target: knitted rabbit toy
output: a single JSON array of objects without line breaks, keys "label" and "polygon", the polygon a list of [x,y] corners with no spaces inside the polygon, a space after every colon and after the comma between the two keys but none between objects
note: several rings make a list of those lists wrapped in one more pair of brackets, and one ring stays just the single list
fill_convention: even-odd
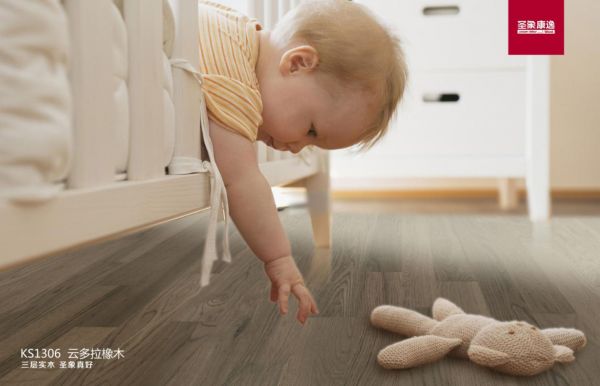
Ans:
[{"label": "knitted rabbit toy", "polygon": [[579,330],[567,328],[553,328],[541,330],[525,322],[518,321],[502,322],[480,315],[467,314],[460,308],[446,299],[438,298],[433,305],[431,318],[409,309],[388,305],[377,306],[372,312],[370,318],[373,325],[411,338],[389,345],[380,351],[377,358],[379,364],[388,369],[405,369],[437,361],[448,354],[455,357],[468,358],[474,362],[501,372],[516,375],[535,375],[552,367],[555,362],[567,363],[574,360],[573,352],[585,346],[586,342],[585,335]]}]

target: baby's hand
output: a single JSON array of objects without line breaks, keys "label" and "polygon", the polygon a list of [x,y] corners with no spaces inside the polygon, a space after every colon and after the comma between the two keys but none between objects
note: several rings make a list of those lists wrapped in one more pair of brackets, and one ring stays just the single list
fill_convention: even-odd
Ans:
[{"label": "baby's hand", "polygon": [[288,298],[291,290],[298,300],[299,304],[297,318],[303,325],[311,312],[315,315],[319,313],[315,302],[309,290],[305,287],[302,275],[298,269],[292,256],[285,256],[265,263],[264,268],[267,275],[271,281],[270,301],[275,302],[279,302],[280,311],[283,316],[288,312]]}]

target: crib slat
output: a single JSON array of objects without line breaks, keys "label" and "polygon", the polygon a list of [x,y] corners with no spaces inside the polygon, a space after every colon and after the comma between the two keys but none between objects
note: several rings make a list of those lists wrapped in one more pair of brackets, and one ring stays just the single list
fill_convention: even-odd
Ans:
[{"label": "crib slat", "polygon": [[257,154],[257,159],[259,164],[262,163],[267,162],[267,146],[263,143],[259,141],[258,141],[256,142],[255,143],[255,147]]},{"label": "crib slat", "polygon": [[289,0],[279,0],[279,7],[278,12],[279,10],[279,15],[278,20],[282,18],[291,8],[291,1]]},{"label": "crib slat", "polygon": [[247,3],[247,13],[249,17],[254,18],[258,20],[262,23],[264,20],[263,15],[264,11],[263,10],[263,6],[264,0],[248,0]]},{"label": "crib slat", "polygon": [[264,21],[264,25],[266,29],[272,29],[277,21],[278,15],[278,0],[263,0],[264,6],[264,16],[263,14]]},{"label": "crib slat", "polygon": [[[200,96],[201,90],[197,81],[190,73],[174,67],[173,72],[174,93],[173,100],[175,111],[175,125],[176,129],[174,157],[184,157],[201,158],[201,135],[199,127],[200,117]],[[173,59],[186,59],[194,68],[199,69],[198,40],[198,19],[197,0],[170,0],[175,20],[175,37],[172,56]]]},{"label": "crib slat", "polygon": [[162,0],[125,0],[123,8],[125,21],[127,26],[129,54],[129,83],[131,136],[128,175],[128,180],[143,180],[158,177],[164,174],[163,160],[164,132],[164,109],[162,95],[163,74],[162,41],[163,28],[162,9]]},{"label": "crib slat", "polygon": [[112,34],[110,22],[110,0],[83,1],[77,0],[65,0],[64,5],[68,15],[69,24],[71,55],[69,74],[73,99],[74,111],[73,124],[74,128],[73,143],[73,163],[67,183],[69,188],[84,188],[107,184],[114,180],[115,168],[114,156],[115,146],[115,136],[113,120],[114,116],[111,85],[112,79]]}]

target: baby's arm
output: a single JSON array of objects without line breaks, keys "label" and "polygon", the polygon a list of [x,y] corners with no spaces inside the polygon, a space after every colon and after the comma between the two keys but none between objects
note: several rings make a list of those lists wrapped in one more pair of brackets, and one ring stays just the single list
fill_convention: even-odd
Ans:
[{"label": "baby's arm", "polygon": [[222,127],[211,119],[210,124],[210,132],[217,164],[222,176],[227,192],[231,217],[251,250],[265,263],[291,254],[291,248],[277,213],[270,185],[259,169],[254,147],[252,143],[247,139]]},{"label": "baby's arm", "polygon": [[291,289],[298,299],[299,303],[298,319],[303,323],[311,311],[316,314],[316,305],[309,291],[304,287],[301,273],[299,272],[291,255],[291,247],[279,218],[269,183],[260,171],[254,146],[249,140],[224,128],[210,119],[210,132],[217,164],[226,187],[231,217],[249,247],[265,264],[265,270],[272,282],[271,301],[279,300],[282,313],[287,313],[287,301]]}]

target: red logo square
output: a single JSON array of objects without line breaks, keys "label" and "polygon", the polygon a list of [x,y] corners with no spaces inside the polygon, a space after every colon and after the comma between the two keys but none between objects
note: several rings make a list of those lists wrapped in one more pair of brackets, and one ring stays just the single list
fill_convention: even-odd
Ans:
[{"label": "red logo square", "polygon": [[564,0],[509,0],[508,36],[509,42],[509,55],[564,55]]}]

